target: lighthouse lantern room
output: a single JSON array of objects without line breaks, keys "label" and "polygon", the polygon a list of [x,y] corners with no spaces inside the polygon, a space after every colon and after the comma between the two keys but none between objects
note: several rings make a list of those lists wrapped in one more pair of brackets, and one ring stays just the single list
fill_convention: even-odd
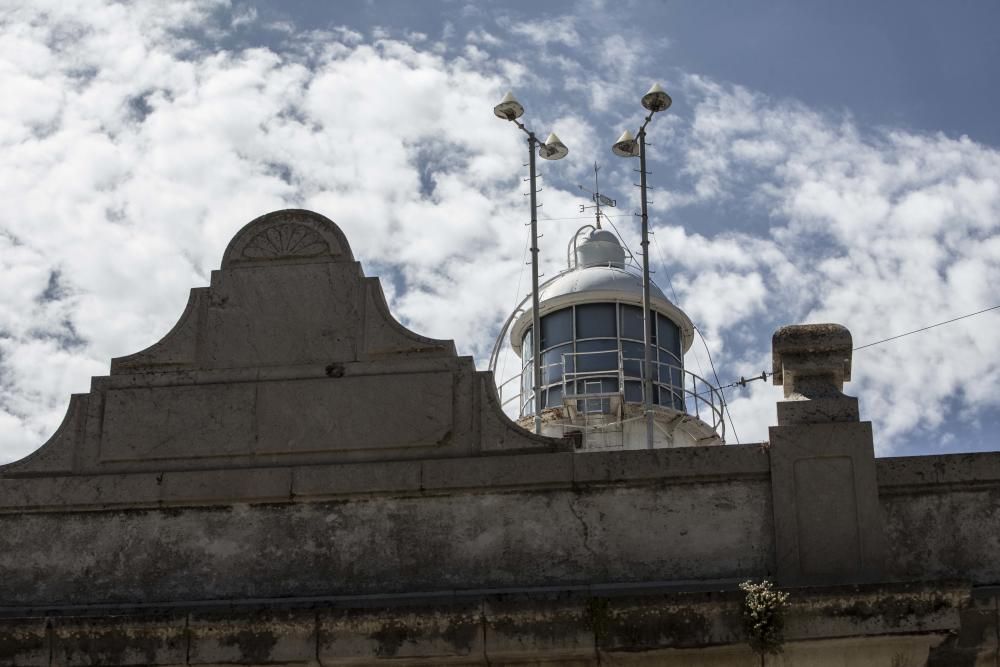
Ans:
[{"label": "lighthouse lantern room", "polygon": [[[591,224],[576,231],[568,244],[566,269],[539,287],[540,354],[541,366],[541,433],[562,438],[575,434],[581,450],[634,449],[647,447],[644,392],[643,280],[626,262],[626,252],[616,234]],[[684,355],[693,343],[694,327],[687,315],[669,300],[657,286],[650,283],[651,340],[651,382],[655,448],[723,444],[725,435],[722,396],[717,388],[684,368]],[[531,429],[535,416],[534,370],[532,361],[533,313],[524,303],[509,318],[495,345],[491,363],[493,370],[505,339],[522,362],[518,373],[500,384],[501,400],[507,406],[516,405],[516,416],[523,427]]]}]

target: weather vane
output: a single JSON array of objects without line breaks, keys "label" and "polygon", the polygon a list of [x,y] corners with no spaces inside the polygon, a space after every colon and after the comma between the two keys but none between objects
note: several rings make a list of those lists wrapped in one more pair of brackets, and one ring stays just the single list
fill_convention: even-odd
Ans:
[{"label": "weather vane", "polygon": [[600,168],[595,161],[594,167],[595,181],[595,189],[591,192],[581,185],[577,186],[582,190],[591,193],[591,200],[595,203],[592,205],[579,204],[579,212],[583,213],[588,209],[595,209],[596,226],[599,230],[601,227],[601,206],[616,207],[616,200],[608,197],[599,192],[599,184],[598,173]]}]

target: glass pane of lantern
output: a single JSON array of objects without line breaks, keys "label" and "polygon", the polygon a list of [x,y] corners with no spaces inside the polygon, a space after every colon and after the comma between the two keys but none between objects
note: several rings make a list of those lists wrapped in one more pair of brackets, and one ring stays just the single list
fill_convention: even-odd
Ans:
[{"label": "glass pane of lantern", "polygon": [[643,402],[642,395],[642,384],[638,381],[626,381],[625,386],[625,402],[638,403]]},{"label": "glass pane of lantern", "polygon": [[554,346],[571,341],[573,336],[573,313],[572,308],[567,308],[541,317],[541,329],[542,333],[541,346],[543,350],[550,348]]},{"label": "glass pane of lantern", "polygon": [[576,321],[577,339],[600,337],[616,337],[617,333],[615,303],[600,303],[598,304],[584,304],[576,307]]},{"label": "glass pane of lantern", "polygon": [[[567,344],[553,348],[542,353],[543,378],[542,381],[543,385],[557,383],[562,381],[563,365],[563,355],[572,354],[572,344]],[[566,365],[568,370],[572,371],[572,356],[566,357]]]},{"label": "glass pane of lantern", "polygon": [[680,344],[680,335],[679,328],[672,321],[661,315],[657,315],[657,323],[659,334],[659,345],[674,354],[677,360],[681,359]]},{"label": "glass pane of lantern", "polygon": [[628,378],[642,378],[642,371],[644,356],[644,346],[642,343],[633,341],[622,341],[623,373]]},{"label": "glass pane of lantern", "polygon": [[643,312],[641,308],[634,306],[622,304],[620,307],[621,313],[621,337],[639,341],[643,341],[643,318],[642,316]]},{"label": "glass pane of lantern", "polygon": [[617,341],[613,339],[599,339],[599,340],[578,341],[576,347],[577,352],[576,359],[577,372],[587,372],[604,371],[617,372],[618,364],[618,358]]},{"label": "glass pane of lantern", "polygon": [[563,389],[562,385],[555,385],[546,390],[546,401],[545,403],[546,407],[558,407],[562,405],[562,401]]}]

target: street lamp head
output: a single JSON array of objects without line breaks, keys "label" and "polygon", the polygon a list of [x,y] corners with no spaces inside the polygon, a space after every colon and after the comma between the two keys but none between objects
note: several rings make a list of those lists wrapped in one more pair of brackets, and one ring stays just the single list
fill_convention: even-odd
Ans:
[{"label": "street lamp head", "polygon": [[653,113],[663,111],[670,107],[672,101],[670,97],[657,82],[650,89],[641,99],[642,106]]},{"label": "street lamp head", "polygon": [[626,130],[612,146],[612,152],[616,155],[622,157],[637,157],[639,154],[639,146],[637,142],[630,131]]},{"label": "street lamp head", "polygon": [[548,160],[560,160],[568,154],[568,149],[561,141],[555,133],[551,133],[543,144],[539,148],[539,156]]},{"label": "street lamp head", "polygon": [[512,121],[522,116],[524,112],[524,108],[516,99],[511,92],[507,92],[499,104],[494,107],[494,112],[497,117],[505,120]]}]

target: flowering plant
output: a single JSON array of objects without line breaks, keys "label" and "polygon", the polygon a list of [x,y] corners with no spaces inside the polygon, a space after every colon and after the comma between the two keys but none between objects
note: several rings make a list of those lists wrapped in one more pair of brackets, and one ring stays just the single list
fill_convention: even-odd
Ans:
[{"label": "flowering plant", "polygon": [[758,583],[748,580],[738,585],[746,595],[742,608],[743,625],[750,647],[759,654],[776,654],[782,651],[784,623],[784,612],[787,607],[788,594],[774,589],[772,582],[765,580]]}]

